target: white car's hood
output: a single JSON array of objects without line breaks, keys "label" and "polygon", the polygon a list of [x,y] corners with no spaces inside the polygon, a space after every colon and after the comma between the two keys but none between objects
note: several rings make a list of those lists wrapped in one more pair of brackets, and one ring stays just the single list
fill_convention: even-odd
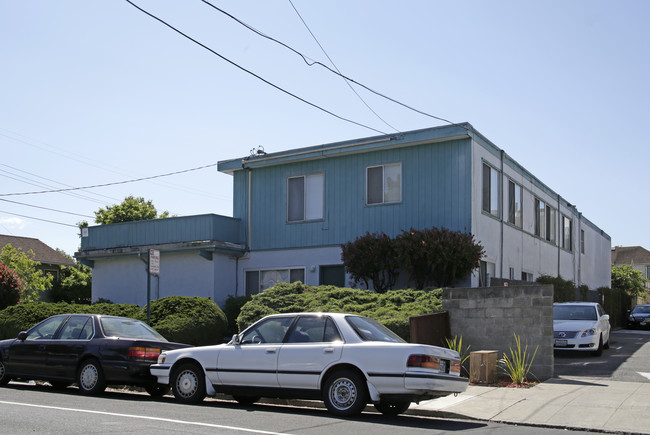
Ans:
[{"label": "white car's hood", "polygon": [[581,331],[588,330],[597,326],[597,321],[589,320],[554,320],[554,331]]}]

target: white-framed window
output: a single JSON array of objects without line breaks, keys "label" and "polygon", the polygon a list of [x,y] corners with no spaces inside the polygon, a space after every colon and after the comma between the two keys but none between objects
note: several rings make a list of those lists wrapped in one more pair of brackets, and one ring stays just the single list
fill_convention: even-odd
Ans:
[{"label": "white-framed window", "polygon": [[509,279],[511,280],[515,280],[515,269],[512,267],[510,267],[509,270]]},{"label": "white-framed window", "polygon": [[533,274],[531,273],[522,271],[521,275],[521,279],[522,281],[531,282],[533,281]]},{"label": "white-framed window", "polygon": [[562,248],[571,251],[573,250],[573,244],[572,219],[565,215],[562,215],[562,225],[561,229],[562,233]]},{"label": "white-framed window", "polygon": [[497,217],[500,217],[499,208],[499,175],[498,171],[484,162],[483,167],[482,202],[482,210],[485,212]]},{"label": "white-framed window", "polygon": [[534,209],[535,217],[535,235],[555,244],[556,238],[556,210],[545,202],[535,197],[534,203],[535,211]]},{"label": "white-framed window", "polygon": [[585,234],[584,230],[581,229],[580,232],[580,246],[581,254],[585,254]]},{"label": "white-framed window", "polygon": [[508,223],[516,226],[520,228],[522,227],[523,217],[522,205],[523,201],[523,191],[520,185],[510,180],[509,179],[508,186]]},{"label": "white-framed window", "polygon": [[251,270],[246,270],[246,295],[248,296],[259,293],[268,288],[280,282],[291,283],[298,281],[304,282],[305,278],[305,268],[287,268],[285,269]]},{"label": "white-framed window", "polygon": [[287,222],[296,222],[323,219],[324,213],[324,173],[307,175],[295,176],[287,178]]},{"label": "white-framed window", "polygon": [[366,167],[366,205],[393,203],[401,202],[402,185],[401,180],[401,176],[402,170],[401,163],[388,164]]}]

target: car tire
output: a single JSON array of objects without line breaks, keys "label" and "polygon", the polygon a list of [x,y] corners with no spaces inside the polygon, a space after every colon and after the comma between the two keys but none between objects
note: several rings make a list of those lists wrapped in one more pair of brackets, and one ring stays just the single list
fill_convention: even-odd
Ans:
[{"label": "car tire", "polygon": [[171,385],[174,396],[179,401],[185,403],[199,403],[205,398],[206,394],[205,375],[203,370],[199,364],[191,362],[187,362],[182,364],[174,370],[171,379]]},{"label": "car tire", "polygon": [[6,372],[6,368],[3,361],[0,358],[0,386],[4,386],[8,384],[11,379],[7,374]]},{"label": "car tire", "polygon": [[161,397],[165,395],[170,392],[171,388],[169,385],[157,384],[153,384],[149,385],[144,386],[145,391],[151,396],[154,397]]},{"label": "car tire", "polygon": [[382,401],[373,405],[377,410],[386,416],[393,417],[403,413],[410,407],[410,402],[406,401]]},{"label": "car tire", "polygon": [[100,362],[93,357],[82,362],[77,373],[77,385],[80,391],[84,394],[93,395],[98,394],[104,391],[106,387],[103,373]]},{"label": "car tire", "polygon": [[598,348],[594,351],[593,350],[593,355],[598,357],[602,355],[603,347],[603,340],[602,335],[601,333],[599,340]]},{"label": "car tire", "polygon": [[608,335],[607,340],[603,345],[603,349],[608,349],[610,348],[611,334],[611,330],[610,333]]},{"label": "car tire", "polygon": [[339,370],[330,375],[324,383],[323,394],[323,399],[329,412],[337,416],[352,416],[360,414],[366,406],[368,394],[363,376],[352,370]]},{"label": "car tire", "polygon": [[253,404],[258,401],[259,401],[260,397],[258,396],[235,395],[234,395],[233,394],[233,399],[237,401],[240,404],[249,406]]}]

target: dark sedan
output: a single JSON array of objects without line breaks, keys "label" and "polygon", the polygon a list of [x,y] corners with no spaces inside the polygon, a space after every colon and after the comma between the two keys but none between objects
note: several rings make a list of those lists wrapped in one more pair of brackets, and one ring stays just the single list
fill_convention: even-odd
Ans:
[{"label": "dark sedan", "polygon": [[149,366],[157,361],[160,352],[189,346],[184,344],[168,342],[165,338],[143,322],[127,318],[93,314],[63,314],[49,317],[26,331],[20,332],[17,338],[0,341],[0,386],[4,386],[12,379],[47,381],[56,388],[64,388],[75,383],[84,394],[99,394],[109,385],[129,385],[143,387],[152,396],[161,396],[169,390],[156,383],[156,378],[149,373]]},{"label": "dark sedan", "polygon": [[627,316],[626,326],[631,329],[638,328],[646,328],[650,329],[650,305],[637,305],[630,311],[628,311]]}]

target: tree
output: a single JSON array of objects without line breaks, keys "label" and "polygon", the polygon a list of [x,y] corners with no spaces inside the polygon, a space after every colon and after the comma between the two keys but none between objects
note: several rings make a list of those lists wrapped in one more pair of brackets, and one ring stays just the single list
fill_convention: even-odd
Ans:
[{"label": "tree", "polygon": [[21,250],[15,248],[10,244],[6,244],[0,252],[0,262],[4,264],[15,272],[19,280],[21,289],[20,302],[32,302],[40,299],[40,295],[46,290],[52,287],[53,277],[49,274],[44,274],[43,271],[38,269],[40,262],[34,260],[35,255],[31,250],[26,253]]},{"label": "tree", "polygon": [[619,266],[612,266],[611,273],[611,281],[612,289],[622,291],[631,296],[636,297],[645,295],[645,284],[648,280],[643,277],[643,272],[632,268],[630,265],[621,265]]},{"label": "tree", "polygon": [[341,245],[342,251],[342,260],[348,272],[353,278],[355,285],[363,280],[367,290],[371,281],[376,292],[383,293],[392,288],[398,275],[398,266],[394,240],[385,234],[367,233],[365,235],[345,244]]},{"label": "tree", "polygon": [[[151,200],[147,201],[142,197],[135,198],[132,195],[125,198],[123,202],[119,204],[102,208],[95,212],[95,222],[100,225],[125,222],[146,220],[169,217],[169,211],[164,211],[159,215]],[[83,222],[79,224],[80,228],[88,225]]]},{"label": "tree", "polygon": [[91,298],[92,269],[81,264],[73,266],[61,266],[61,278],[60,282],[56,283],[50,293],[51,302],[62,302],[82,304],[91,304]]},{"label": "tree", "polygon": [[478,268],[480,259],[484,254],[484,248],[475,241],[473,235],[443,228],[434,228],[429,229],[404,231],[397,238],[396,248],[399,262],[403,270],[409,274],[409,279],[415,284],[416,288],[421,289],[431,284],[443,287],[453,286],[460,280],[469,275],[474,269]]},{"label": "tree", "polygon": [[19,301],[21,292],[21,288],[19,278],[15,272],[3,263],[0,262],[0,310],[12,305],[16,305]]}]

